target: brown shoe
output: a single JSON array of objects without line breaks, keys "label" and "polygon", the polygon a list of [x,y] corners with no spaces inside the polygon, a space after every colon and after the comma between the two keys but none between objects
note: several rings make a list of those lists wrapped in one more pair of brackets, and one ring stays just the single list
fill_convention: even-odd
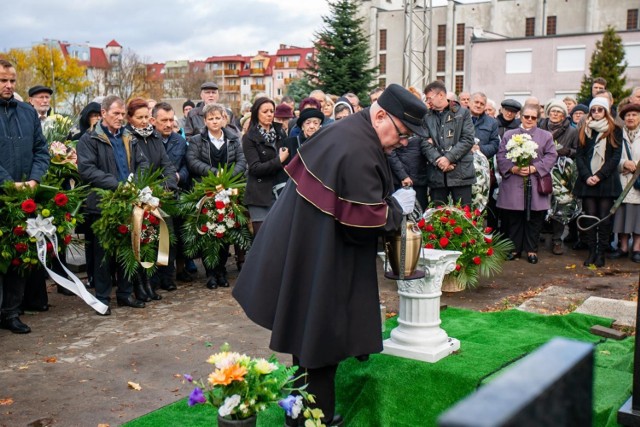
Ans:
[{"label": "brown shoe", "polygon": [[563,246],[561,242],[559,242],[553,244],[552,253],[556,255],[560,255],[564,254],[564,250]]}]

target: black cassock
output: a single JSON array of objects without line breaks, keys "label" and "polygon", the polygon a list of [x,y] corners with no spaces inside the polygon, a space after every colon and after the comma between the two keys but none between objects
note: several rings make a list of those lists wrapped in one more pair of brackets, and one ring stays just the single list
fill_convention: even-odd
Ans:
[{"label": "black cassock", "polygon": [[252,321],[272,331],[270,347],[274,351],[291,354],[298,358],[302,367],[313,368],[335,365],[345,358],[380,352],[382,345],[376,263],[378,237],[382,232],[397,229],[402,219],[401,207],[390,196],[392,189],[391,173],[379,139],[371,125],[368,108],[362,112],[348,117],[318,132],[302,147],[286,169],[291,179],[265,220],[247,256],[245,264],[232,293]]}]

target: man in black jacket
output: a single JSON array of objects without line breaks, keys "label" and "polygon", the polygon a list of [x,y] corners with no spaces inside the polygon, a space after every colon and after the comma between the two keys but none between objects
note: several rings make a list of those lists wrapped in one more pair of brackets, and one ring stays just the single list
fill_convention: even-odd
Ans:
[{"label": "man in black jacket", "polygon": [[[34,188],[46,172],[49,165],[49,154],[36,111],[32,107],[25,103],[17,101],[14,96],[17,75],[16,70],[12,64],[4,59],[0,59],[0,153],[0,186],[9,181],[14,182],[16,187],[28,186]],[[0,327],[9,330],[14,333],[28,333],[32,330],[19,320],[19,307],[22,301],[25,287],[25,279],[12,267],[4,274],[0,274]]]},{"label": "man in black jacket", "polygon": [[[93,131],[85,133],[77,144],[78,170],[82,181],[92,187],[111,190],[115,190],[120,182],[126,181],[129,175],[139,170],[148,168],[148,163],[141,150],[132,136],[123,126],[125,114],[125,106],[123,100],[117,96],[109,95],[103,101],[101,107],[101,120],[95,127]],[[98,241],[92,241],[94,261],[94,283],[96,291],[96,298],[105,304],[109,304],[112,289],[110,260],[105,259],[105,252]],[[118,278],[117,303],[121,305],[137,308],[142,308],[146,305],[132,296],[133,287],[130,281],[126,280],[124,274],[119,271]],[[93,192],[86,199],[87,227],[91,224],[100,216],[97,193]],[[111,315],[110,308],[104,315]],[[119,265],[117,270],[122,270]]]}]

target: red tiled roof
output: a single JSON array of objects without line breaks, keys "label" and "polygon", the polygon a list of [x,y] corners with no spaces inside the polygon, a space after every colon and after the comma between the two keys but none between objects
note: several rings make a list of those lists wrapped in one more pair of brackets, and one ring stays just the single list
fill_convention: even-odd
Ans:
[{"label": "red tiled roof", "polygon": [[206,63],[219,62],[244,62],[246,61],[248,57],[243,56],[239,54],[235,55],[221,56],[212,56],[206,59],[205,61]]},{"label": "red tiled roof", "polygon": [[93,68],[99,68],[104,69],[109,68],[109,62],[103,49],[94,47],[90,47],[90,59],[86,65],[87,66]]},{"label": "red tiled roof", "polygon": [[107,47],[123,47],[114,39],[113,39],[105,46]]},{"label": "red tiled roof", "polygon": [[278,49],[276,53],[276,57],[285,56],[294,56],[299,55],[300,59],[299,58],[297,69],[305,69],[308,67],[307,56],[310,52],[313,56],[314,51],[314,47],[303,48],[292,46],[289,47]]}]

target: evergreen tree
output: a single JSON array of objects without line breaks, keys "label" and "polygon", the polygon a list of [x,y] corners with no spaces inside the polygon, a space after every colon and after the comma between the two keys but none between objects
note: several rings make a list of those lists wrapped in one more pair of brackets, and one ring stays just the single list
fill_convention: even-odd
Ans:
[{"label": "evergreen tree", "polygon": [[606,89],[611,92],[616,103],[630,94],[630,90],[625,90],[626,78],[624,74],[627,66],[625,59],[625,53],[621,38],[616,33],[613,27],[608,27],[604,33],[602,40],[596,41],[596,48],[591,57],[591,61],[589,67],[590,75],[583,76],[580,92],[578,96],[580,100],[586,100],[592,98],[591,89],[593,80],[597,77],[603,77],[607,82]]},{"label": "evergreen tree", "polygon": [[293,97],[296,102],[299,102],[303,99],[309,96],[309,94],[314,88],[310,86],[308,79],[305,77],[294,79],[286,88],[286,95]]},{"label": "evergreen tree", "polygon": [[313,87],[322,89],[326,93],[341,95],[348,92],[356,93],[361,99],[367,99],[368,93],[372,86],[377,73],[377,67],[369,68],[370,56],[367,37],[362,29],[363,18],[357,18],[358,0],[338,0],[330,4],[330,16],[322,16],[326,27],[316,34],[316,40],[315,45],[316,55],[305,75]]}]

